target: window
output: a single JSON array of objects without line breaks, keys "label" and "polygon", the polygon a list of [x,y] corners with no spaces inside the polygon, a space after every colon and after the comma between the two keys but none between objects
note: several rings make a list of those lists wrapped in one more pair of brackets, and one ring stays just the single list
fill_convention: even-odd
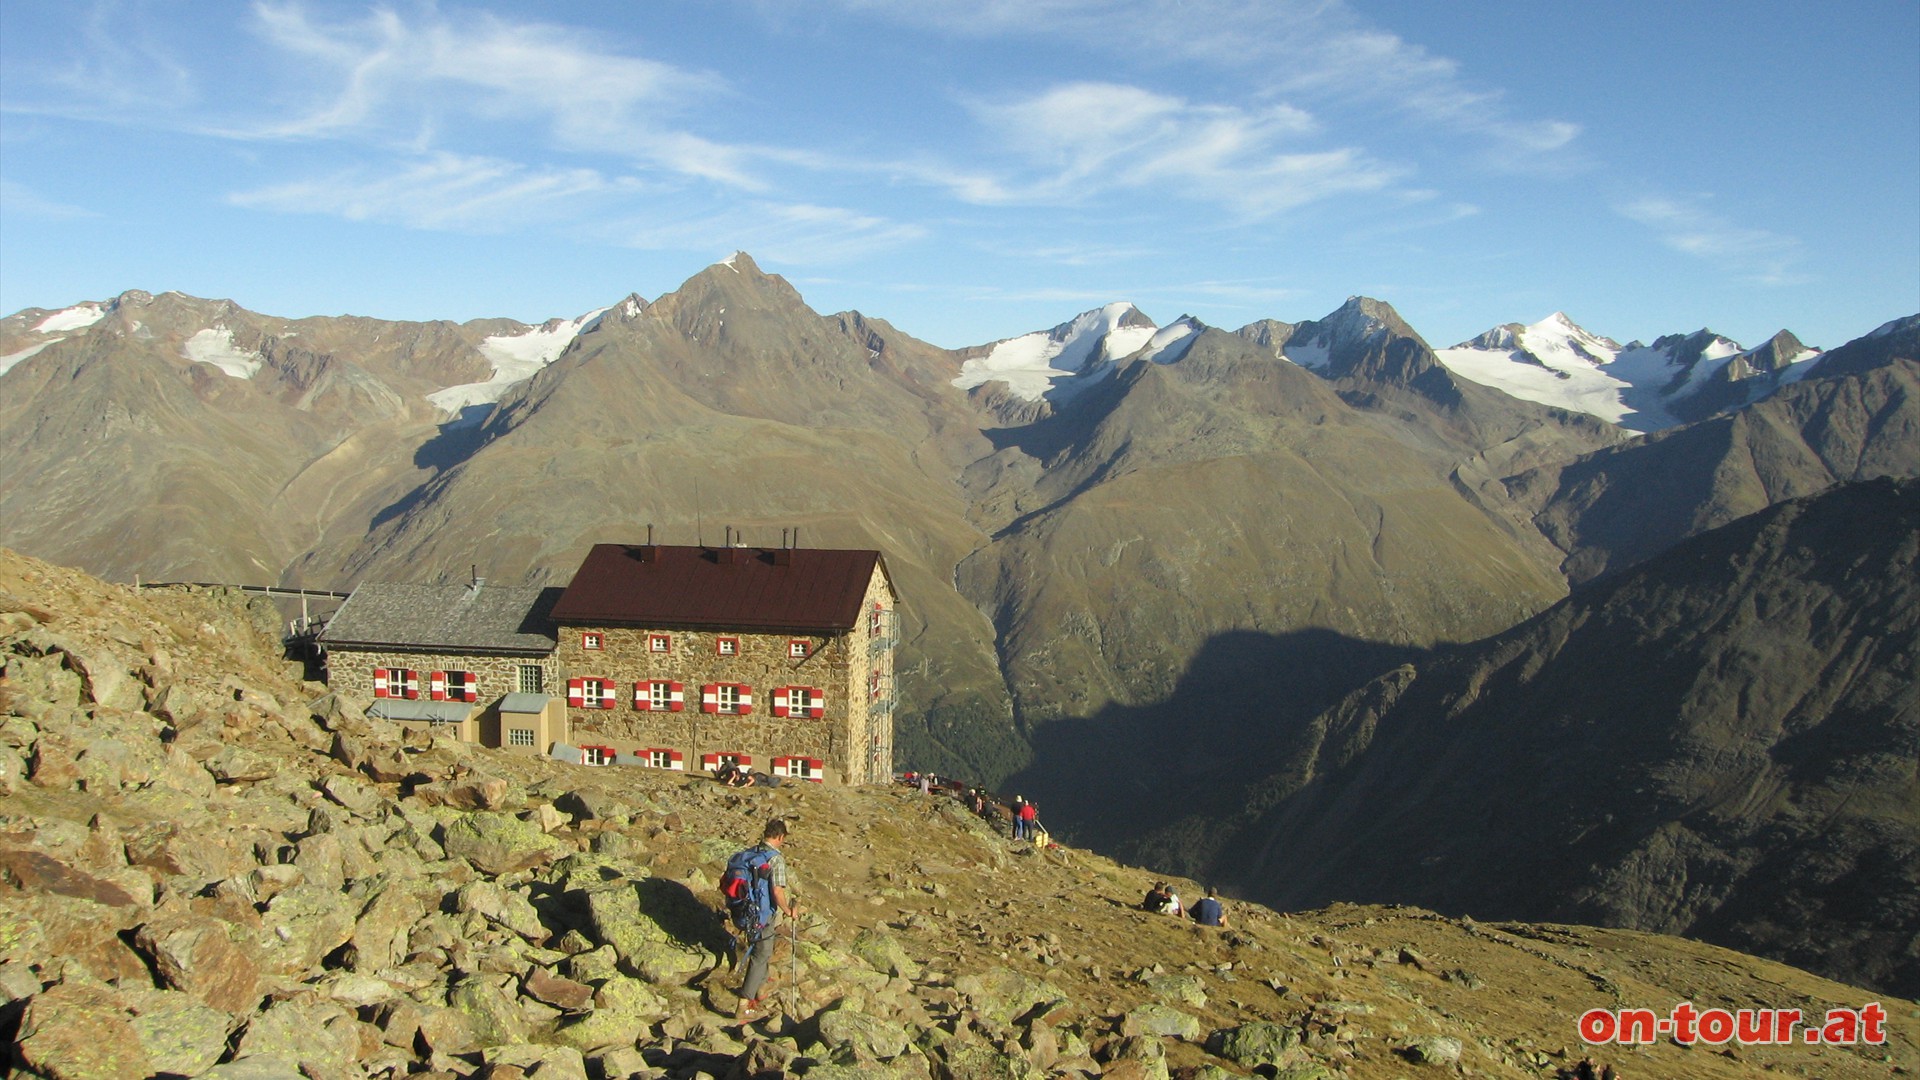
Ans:
[{"label": "window", "polygon": [[682,683],[657,680],[635,684],[635,709],[641,711],[682,711],[684,707],[684,691]]},{"label": "window", "polygon": [[582,745],[582,765],[601,766],[613,764],[617,753],[613,747],[602,746]]},{"label": "window", "polygon": [[568,681],[568,703],[571,708],[610,709],[614,707],[616,696],[615,685],[609,680],[598,678],[577,678]]},{"label": "window", "polygon": [[379,698],[397,698],[416,699],[420,696],[419,673],[413,669],[391,668],[374,668],[374,697]]},{"label": "window", "polygon": [[538,694],[544,692],[543,677],[542,669],[538,665],[524,664],[518,665],[516,681],[517,688],[519,693]]},{"label": "window", "polygon": [[431,696],[433,700],[444,700],[474,702],[478,697],[478,681],[475,673],[463,671],[433,672],[430,679]]},{"label": "window", "polygon": [[871,610],[869,618],[869,635],[876,637],[882,633],[885,611],[877,602]]},{"label": "window", "polygon": [[648,652],[660,654],[670,653],[672,640],[670,635],[662,634],[650,634],[648,638]]},{"label": "window", "polygon": [[794,639],[788,642],[788,655],[790,659],[806,659],[811,653],[811,643],[805,640]]},{"label": "window", "polygon": [[823,778],[823,762],[819,759],[796,757],[775,757],[772,770],[777,774],[789,777],[819,781]]},{"label": "window", "polygon": [[745,684],[719,683],[702,686],[702,712],[735,715],[749,715],[752,710],[751,687]]},{"label": "window", "polygon": [[717,637],[716,642],[716,654],[722,656],[735,656],[739,654],[739,639],[735,637]]},{"label": "window", "polygon": [[735,752],[718,752],[702,755],[702,768],[707,771],[715,771],[728,764],[732,764],[748,768],[752,763],[751,757],[745,753]]},{"label": "window", "polygon": [[532,729],[520,728],[508,728],[507,739],[507,745],[514,747],[535,747],[535,733]]},{"label": "window", "polygon": [[820,689],[812,687],[793,686],[776,688],[773,692],[772,712],[774,716],[819,719],[824,713],[824,695]]},{"label": "window", "polygon": [[583,632],[581,636],[581,649],[589,651],[598,651],[604,649],[604,636],[598,632]]},{"label": "window", "polygon": [[664,769],[684,769],[684,757],[680,752],[668,749],[655,748],[644,751],[642,756],[650,767]]}]

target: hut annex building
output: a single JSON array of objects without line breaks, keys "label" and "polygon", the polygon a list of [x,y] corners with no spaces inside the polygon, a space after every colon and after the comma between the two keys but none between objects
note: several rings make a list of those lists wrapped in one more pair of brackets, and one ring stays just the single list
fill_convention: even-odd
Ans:
[{"label": "hut annex building", "polygon": [[504,587],[480,580],[440,585],[362,583],[319,635],[331,687],[381,717],[486,745],[592,765],[627,765],[672,770],[716,770],[728,763],[802,780],[856,784],[888,782],[892,772],[896,593],[880,552],[871,550],[600,544],[592,547],[567,587]]}]

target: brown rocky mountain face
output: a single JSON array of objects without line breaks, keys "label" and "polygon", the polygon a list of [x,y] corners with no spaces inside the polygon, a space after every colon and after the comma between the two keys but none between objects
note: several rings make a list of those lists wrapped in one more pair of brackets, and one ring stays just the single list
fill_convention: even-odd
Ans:
[{"label": "brown rocky mountain face", "polygon": [[1212,800],[1217,815],[1194,816],[1136,848],[1136,857],[1175,862],[1285,907],[1334,899],[1412,903],[1479,917],[1583,921],[1689,935],[1794,962],[1842,979],[1910,995],[1920,988],[1920,806],[1914,786],[1920,741],[1920,481],[1880,479],[1789,502],[1694,538],[1490,640],[1389,672],[1301,729],[1269,774]]},{"label": "brown rocky mountain face", "polygon": [[[1230,930],[1205,928],[1134,907],[1156,875],[1071,848],[1015,844],[944,796],[799,784],[741,791],[667,771],[573,766],[412,734],[364,716],[278,657],[273,612],[222,590],[133,590],[0,550],[0,1052],[11,1075],[42,1078],[240,1076],[496,1080],[515,1075],[648,1080],[781,1075],[816,1080],[964,1077],[1388,1078],[1432,1074],[1535,1080],[1578,1076],[1583,1057],[1628,1077],[1739,1080],[1787,1074],[1868,1080],[1920,1069],[1920,1007],[1717,947],[1633,931],[1451,919],[1413,908],[1344,905],[1285,914],[1229,898]],[[1576,1023],[1587,1009],[1670,1009],[1683,1000],[1700,1008],[1796,1008],[1813,1022],[1876,1002],[1886,1015],[1884,1044],[1815,1046],[1585,1046]],[[777,815],[792,826],[786,851],[802,916],[764,996],[765,1016],[738,1024],[716,881],[725,860]]]}]

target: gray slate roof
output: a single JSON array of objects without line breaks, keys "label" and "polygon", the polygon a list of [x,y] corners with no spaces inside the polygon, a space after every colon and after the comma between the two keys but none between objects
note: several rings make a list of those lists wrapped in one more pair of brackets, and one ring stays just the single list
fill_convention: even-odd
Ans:
[{"label": "gray slate roof", "polygon": [[390,647],[428,651],[457,651],[534,655],[551,653],[557,642],[549,612],[564,590],[558,587],[448,584],[361,583],[328,623],[319,641],[329,647]]},{"label": "gray slate roof", "polygon": [[466,720],[476,709],[475,705],[459,702],[403,699],[378,699],[366,710],[368,715],[391,720],[423,720],[445,723],[456,723]]},{"label": "gray slate roof", "polygon": [[504,713],[535,714],[543,711],[551,699],[548,694],[520,693],[516,692],[505,695],[501,700],[499,710]]}]

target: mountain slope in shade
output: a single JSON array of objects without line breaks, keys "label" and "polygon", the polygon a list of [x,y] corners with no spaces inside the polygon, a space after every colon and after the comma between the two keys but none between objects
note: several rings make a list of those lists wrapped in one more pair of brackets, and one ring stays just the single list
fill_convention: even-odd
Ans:
[{"label": "mountain slope in shade", "polygon": [[1563,313],[1557,312],[1533,325],[1506,324],[1437,354],[1440,362],[1463,377],[1523,399],[1586,413],[1637,431],[1655,431],[1737,408],[1763,397],[1805,373],[1801,366],[1820,355],[1785,330],[1752,351],[1709,331],[1660,337],[1650,346],[1635,342],[1625,346],[1579,327]]},{"label": "mountain slope in shade", "polygon": [[1594,922],[1677,933],[1742,948],[1899,994],[1920,992],[1920,806],[1914,789],[1920,746],[1920,480],[1877,480],[1786,503],[1694,539],[1605,585],[1581,592],[1504,635],[1385,675],[1306,728],[1284,768],[1230,800],[1242,807],[1227,820],[1196,820],[1159,837],[1160,851],[1203,850],[1206,870],[1280,907],[1312,906],[1335,898],[1412,904],[1478,916]]},{"label": "mountain slope in shade", "polygon": [[1519,472],[1505,482],[1517,503],[1531,511],[1538,529],[1567,554],[1563,569],[1572,582],[1585,581],[1653,555],[1680,540],[1785,499],[1817,492],[1836,482],[1920,474],[1920,316],[1910,316],[1826,354],[1794,382],[1748,407],[1576,459]]}]

